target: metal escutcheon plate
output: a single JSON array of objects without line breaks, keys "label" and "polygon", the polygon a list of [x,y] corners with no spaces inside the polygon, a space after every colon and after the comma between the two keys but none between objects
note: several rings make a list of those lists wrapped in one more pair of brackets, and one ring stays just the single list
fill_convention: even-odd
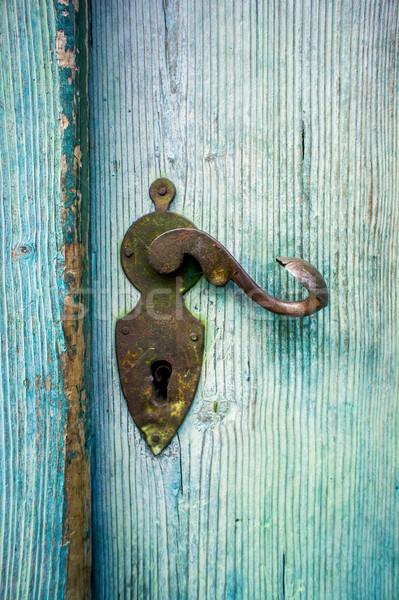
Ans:
[{"label": "metal escutcheon plate", "polygon": [[179,227],[194,228],[193,224],[183,217],[169,211],[168,207],[176,192],[173,185],[168,179],[159,179],[150,187],[150,195],[156,205],[156,211],[134,222],[127,232],[121,246],[121,259],[123,268],[130,281],[141,293],[141,298],[135,308],[116,323],[116,346],[118,366],[122,389],[132,416],[154,454],[159,454],[168,445],[182,423],[193,401],[200,377],[204,345],[204,326],[184,306],[182,295],[196,283],[201,275],[201,269],[195,259],[187,256],[180,269],[171,275],[161,275],[152,268],[148,260],[148,250],[152,242],[162,233]]}]

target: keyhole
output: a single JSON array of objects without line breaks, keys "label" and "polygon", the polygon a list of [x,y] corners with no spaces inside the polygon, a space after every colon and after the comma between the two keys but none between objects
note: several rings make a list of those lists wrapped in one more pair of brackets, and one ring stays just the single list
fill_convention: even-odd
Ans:
[{"label": "keyhole", "polygon": [[164,403],[167,399],[167,390],[169,381],[172,371],[172,367],[170,363],[164,360],[156,361],[151,365],[151,371],[153,379],[153,400],[157,403]]}]

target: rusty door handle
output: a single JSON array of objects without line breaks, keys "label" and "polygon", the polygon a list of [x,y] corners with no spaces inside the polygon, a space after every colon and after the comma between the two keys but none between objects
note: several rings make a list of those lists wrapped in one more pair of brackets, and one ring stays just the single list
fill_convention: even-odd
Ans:
[{"label": "rusty door handle", "polygon": [[303,317],[316,312],[328,304],[328,290],[323,277],[312,265],[300,259],[278,258],[278,262],[294,275],[309,292],[308,298],[295,302],[282,301],[270,295],[259,287],[220,243],[182,216],[168,210],[175,195],[175,188],[172,182],[164,178],[153,181],[149,193],[156,211],[143,216],[131,224],[121,244],[121,261],[124,272],[130,281],[141,293],[140,300],[130,312],[118,320],[116,326],[116,351],[121,385],[130,413],[154,454],[159,454],[170,442],[182,423],[193,401],[200,377],[204,350],[204,325],[189,312],[180,298],[200,279],[202,272],[208,281],[217,286],[225,286],[231,279],[253,300],[266,309],[278,314]]},{"label": "rusty door handle", "polygon": [[256,284],[241,266],[220,242],[205,232],[197,229],[181,228],[166,232],[155,239],[150,246],[148,253],[149,262],[158,273],[166,275],[174,273],[182,266],[185,254],[192,256],[198,261],[205,277],[210,283],[216,286],[224,286],[232,279],[252,300],[262,307],[274,313],[294,317],[302,317],[311,315],[328,305],[328,288],[320,272],[313,265],[302,259],[285,257],[276,259],[279,264],[287,269],[309,292],[309,296],[305,299],[300,301],[283,301],[270,295]]}]

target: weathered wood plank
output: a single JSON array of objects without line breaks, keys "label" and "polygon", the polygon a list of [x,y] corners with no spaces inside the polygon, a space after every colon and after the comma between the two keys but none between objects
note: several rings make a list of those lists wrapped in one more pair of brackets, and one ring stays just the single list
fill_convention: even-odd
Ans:
[{"label": "weathered wood plank", "polygon": [[56,47],[57,61],[60,71],[60,96],[64,125],[62,141],[61,175],[64,273],[65,295],[63,302],[63,330],[66,346],[66,354],[64,358],[63,384],[68,408],[65,430],[65,475],[64,530],[63,543],[67,548],[65,598],[74,600],[91,598],[91,533],[90,522],[91,508],[89,423],[87,411],[89,386],[89,360],[88,309],[90,301],[88,255],[89,241],[88,236],[89,206],[88,173],[89,162],[88,149],[88,16],[86,0],[65,0],[58,8]]},{"label": "weathered wood plank", "polygon": [[[93,302],[92,400],[94,431],[93,466],[94,597],[98,598],[237,598],[391,599],[398,591],[398,485],[397,478],[398,340],[398,3],[394,0],[318,2],[171,0],[96,0],[91,3],[92,38],[91,81],[91,179]],[[130,310],[139,297],[125,277],[119,264],[119,245],[130,222],[152,209],[147,193],[149,183],[161,174],[172,178],[179,191],[173,207],[224,243],[263,287],[287,297],[300,292],[274,262],[276,255],[302,256],[318,266],[331,287],[331,307],[303,322],[286,320],[264,313],[232,288],[213,289],[204,282],[191,291],[186,303],[207,323],[206,357],[196,401],[177,437],[161,457],[154,458],[135,428],[120,389],[114,349],[115,320]]]},{"label": "weathered wood plank", "polygon": [[1,333],[0,442],[0,501],[2,517],[0,521],[0,597],[5,598],[89,598],[89,468],[85,442],[85,384],[87,320],[81,318],[87,242],[87,170],[87,119],[84,115],[85,81],[87,57],[83,38],[86,27],[84,2],[68,1],[57,2],[42,0],[8,0],[0,3],[0,194],[0,329]]}]

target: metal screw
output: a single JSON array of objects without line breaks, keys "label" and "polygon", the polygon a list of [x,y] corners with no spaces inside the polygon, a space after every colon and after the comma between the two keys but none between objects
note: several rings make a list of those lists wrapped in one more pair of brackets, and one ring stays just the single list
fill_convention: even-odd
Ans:
[{"label": "metal screw", "polygon": [[127,257],[131,257],[133,254],[134,253],[132,249],[130,248],[125,248],[125,254]]},{"label": "metal screw", "polygon": [[191,333],[190,335],[190,339],[193,341],[197,341],[198,339],[198,335],[195,333]]},{"label": "metal screw", "polygon": [[155,443],[158,443],[160,440],[160,436],[158,434],[154,434],[152,437],[152,441]]},{"label": "metal screw", "polygon": [[122,329],[122,333],[123,335],[127,335],[129,332],[129,328],[125,326]]},{"label": "metal screw", "polygon": [[159,195],[164,196],[167,192],[167,188],[165,187],[161,187],[158,191]]}]

